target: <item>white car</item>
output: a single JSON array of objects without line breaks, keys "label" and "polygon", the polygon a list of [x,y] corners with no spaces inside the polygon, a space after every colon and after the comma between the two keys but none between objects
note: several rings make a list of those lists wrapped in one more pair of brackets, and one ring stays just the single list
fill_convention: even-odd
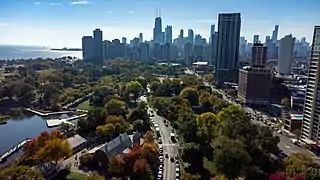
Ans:
[{"label": "white car", "polygon": [[179,173],[180,171],[179,167],[176,167],[176,173]]}]

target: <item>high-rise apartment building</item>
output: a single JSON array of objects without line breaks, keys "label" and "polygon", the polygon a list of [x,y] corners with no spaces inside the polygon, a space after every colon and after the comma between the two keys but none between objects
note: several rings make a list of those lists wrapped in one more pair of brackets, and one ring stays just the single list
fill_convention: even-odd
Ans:
[{"label": "high-rise apartment building", "polygon": [[282,75],[287,75],[291,74],[293,53],[295,38],[293,38],[291,34],[286,36],[280,40],[279,49],[279,54],[278,52],[279,57],[278,64],[278,73]]},{"label": "high-rise apartment building", "polygon": [[280,25],[275,25],[274,31],[272,33],[272,41],[273,43],[277,43],[278,34],[279,26]]},{"label": "high-rise apartment building", "polygon": [[195,43],[194,42],[194,33],[192,29],[189,29],[188,32],[187,42]]},{"label": "high-rise apartment building", "polygon": [[189,42],[187,42],[184,46],[184,55],[186,66],[190,66],[192,63],[192,59],[193,55],[192,51],[193,53],[193,44]]},{"label": "high-rise apartment building", "polygon": [[254,43],[252,47],[251,60],[251,66],[254,67],[265,67],[267,60],[267,52],[268,54],[267,47],[265,46],[262,45],[264,44],[257,43],[255,45]]},{"label": "high-rise apartment building", "polygon": [[111,58],[111,42],[107,40],[104,40],[102,44],[103,44],[103,59],[107,59],[106,60],[110,58]]},{"label": "high-rise apartment building", "polygon": [[93,31],[94,47],[94,61],[91,63],[98,65],[102,65],[103,63],[103,59],[102,42],[102,31],[100,29],[96,29]]},{"label": "high-rise apartment building", "polygon": [[211,44],[210,59],[210,64],[215,66],[216,60],[217,43],[217,39],[218,33],[216,32],[212,34],[211,39],[210,46]]},{"label": "high-rise apartment building", "polygon": [[170,25],[166,26],[165,31],[165,43],[173,44],[172,43],[172,26],[168,26]]},{"label": "high-rise apartment building", "polygon": [[94,58],[94,38],[93,40],[92,36],[84,36],[82,39],[82,47],[83,61],[86,62],[91,62]]},{"label": "high-rise apartment building", "polygon": [[238,70],[239,47],[239,43],[241,23],[241,13],[225,13],[219,14],[218,23],[218,35],[217,40],[216,65],[215,69],[216,85],[219,87],[223,86],[225,82],[237,82]]},{"label": "high-rise apartment building", "polygon": [[314,31],[312,45],[310,63],[308,77],[308,81],[306,91],[306,95],[304,107],[302,126],[302,130],[301,134],[302,138],[307,138],[316,141],[320,141],[320,81],[319,77],[320,73],[319,69],[320,55],[320,26],[315,26]]},{"label": "high-rise apartment building", "polygon": [[254,35],[253,38],[253,44],[258,43],[259,43],[259,35]]},{"label": "high-rise apartment building", "polygon": [[149,48],[149,44],[145,43],[140,43],[139,46],[139,51],[140,61],[144,62],[148,62],[150,58]]},{"label": "high-rise apartment building", "polygon": [[265,40],[265,44],[267,44],[270,40],[270,36],[266,36]]}]

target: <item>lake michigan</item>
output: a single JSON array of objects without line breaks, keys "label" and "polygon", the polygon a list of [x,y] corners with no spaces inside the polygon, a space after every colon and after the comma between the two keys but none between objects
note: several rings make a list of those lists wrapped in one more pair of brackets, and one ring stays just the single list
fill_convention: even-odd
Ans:
[{"label": "lake michigan", "polygon": [[57,58],[67,56],[82,58],[82,51],[56,51],[52,50],[51,51],[49,47],[39,46],[32,46],[12,45],[0,45],[0,60],[24,59],[28,59],[33,58],[31,59],[40,58]]}]

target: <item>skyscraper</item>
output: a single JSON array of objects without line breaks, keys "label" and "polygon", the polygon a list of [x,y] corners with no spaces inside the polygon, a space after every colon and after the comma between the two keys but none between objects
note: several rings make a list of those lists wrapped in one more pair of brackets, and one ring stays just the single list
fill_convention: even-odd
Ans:
[{"label": "skyscraper", "polygon": [[122,39],[122,43],[125,44],[127,43],[127,41],[126,37],[123,37]]},{"label": "skyscraper", "polygon": [[215,30],[215,25],[211,25],[210,32],[210,37],[214,34]]},{"label": "skyscraper", "polygon": [[142,43],[143,41],[143,34],[141,32],[139,35],[139,43]]},{"label": "skyscraper", "polygon": [[272,37],[272,41],[273,43],[277,43],[278,34],[279,26],[280,25],[275,25],[274,32],[273,30]]},{"label": "skyscraper", "polygon": [[170,25],[166,26],[165,31],[165,42],[171,44],[172,42],[172,26],[168,26]]},{"label": "skyscraper", "polygon": [[278,73],[282,75],[289,75],[291,72],[292,64],[293,52],[295,39],[293,38],[291,34],[286,36],[280,40],[279,48],[279,52],[278,69]]},{"label": "skyscraper", "polygon": [[266,36],[265,40],[265,44],[267,44],[270,39],[270,36]]},{"label": "skyscraper", "polygon": [[320,137],[320,131],[319,127],[320,123],[320,89],[319,76],[320,72],[318,68],[319,67],[320,57],[319,52],[320,54],[320,26],[315,26],[314,31],[312,45],[310,63],[308,77],[308,82],[306,90],[306,94],[304,108],[302,126],[302,130],[301,134],[302,138],[307,138],[315,141],[319,141]]},{"label": "skyscraper", "polygon": [[103,61],[103,57],[102,44],[102,31],[100,29],[96,29],[93,31],[94,45],[94,59],[95,57],[93,64],[102,65]]},{"label": "skyscraper", "polygon": [[161,41],[162,31],[162,20],[160,16],[159,16],[155,18],[155,25],[153,35],[153,40],[158,43],[162,42]]},{"label": "skyscraper", "polygon": [[263,44],[257,43],[252,46],[251,61],[251,66],[254,67],[265,67],[267,59],[267,47],[263,46]]},{"label": "skyscraper", "polygon": [[82,47],[83,61],[87,63],[87,62],[91,62],[94,58],[94,38],[93,40],[92,36],[84,36],[82,39]]},{"label": "skyscraper", "polygon": [[193,47],[192,43],[188,42],[184,45],[184,55],[186,66],[190,66],[192,62],[193,53],[192,52]]},{"label": "skyscraper", "polygon": [[188,31],[188,35],[187,42],[195,43],[194,42],[194,33],[192,29],[189,29]]},{"label": "skyscraper", "polygon": [[237,82],[238,71],[239,45],[240,34],[241,20],[241,13],[223,13],[219,14],[218,23],[217,51],[216,54],[216,64],[215,69],[216,85],[222,87],[224,82]]},{"label": "skyscraper", "polygon": [[258,43],[259,43],[259,35],[254,35],[253,38],[253,44]]},{"label": "skyscraper", "polygon": [[184,38],[184,32],[182,28],[180,31],[180,33],[179,38],[182,39]]}]

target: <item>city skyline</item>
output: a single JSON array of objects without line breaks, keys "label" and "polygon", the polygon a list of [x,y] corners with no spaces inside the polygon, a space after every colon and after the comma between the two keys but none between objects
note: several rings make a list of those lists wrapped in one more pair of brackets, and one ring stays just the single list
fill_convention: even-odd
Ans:
[{"label": "city skyline", "polygon": [[[251,0],[246,0],[239,2],[234,0],[218,1],[212,2],[206,0],[200,4],[196,1],[190,0],[177,0],[173,2],[167,0],[157,1],[132,1],[126,0],[112,1],[95,0],[85,1],[59,0],[51,1],[47,0],[27,1],[11,0],[13,1],[5,1],[0,3],[0,44],[40,45],[62,47],[62,46],[75,47],[81,47],[81,37],[91,33],[92,29],[99,28],[104,32],[103,39],[111,40],[116,38],[121,39],[125,36],[129,41],[135,37],[139,37],[139,33],[143,33],[143,40],[151,40],[153,36],[154,19],[156,16],[157,9],[161,8],[162,26],[162,32],[168,24],[172,27],[172,39],[176,38],[182,28],[186,32],[190,29],[194,30],[194,34],[200,34],[208,40],[209,40],[210,29],[211,25],[215,25],[217,30],[217,19],[219,13],[228,12],[237,12],[241,13],[242,19],[241,32],[240,36],[244,36],[251,42],[254,34],[260,35],[260,40],[263,42],[266,36],[271,36],[275,24],[279,25],[279,31],[278,40],[287,34],[291,34],[299,39],[306,36],[308,43],[312,38],[313,26],[320,24],[320,20],[315,18],[320,17],[320,12],[315,8],[320,6],[320,2],[308,0],[302,2],[296,0],[292,1],[284,0],[280,2],[273,0],[266,2],[255,3]],[[200,10],[194,13],[194,3],[197,3],[196,9]],[[308,9],[308,12],[301,10]],[[183,34],[186,38],[187,33]],[[272,13],[269,12],[272,7]],[[286,9],[285,13],[282,8]]]}]

